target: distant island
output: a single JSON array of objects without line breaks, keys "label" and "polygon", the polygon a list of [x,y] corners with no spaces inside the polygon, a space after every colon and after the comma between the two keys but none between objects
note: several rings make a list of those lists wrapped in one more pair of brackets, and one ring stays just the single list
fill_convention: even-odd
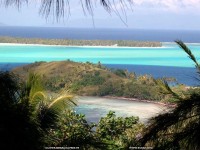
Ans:
[{"label": "distant island", "polygon": [[115,46],[124,47],[161,47],[163,43],[159,42],[145,41],[140,41],[122,40],[80,40],[62,39],[52,39],[34,38],[27,38],[11,37],[4,36],[0,37],[0,43],[10,43],[29,44],[35,44],[52,45],[56,45],[75,46],[112,46],[117,47]]}]

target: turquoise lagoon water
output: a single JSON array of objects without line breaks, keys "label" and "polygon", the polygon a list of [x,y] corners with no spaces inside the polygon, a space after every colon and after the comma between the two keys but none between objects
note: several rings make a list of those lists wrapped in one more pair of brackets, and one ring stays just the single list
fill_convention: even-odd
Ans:
[{"label": "turquoise lagoon water", "polygon": [[[103,64],[123,64],[146,65],[164,66],[185,67],[193,67],[194,65],[192,61],[188,59],[187,55],[176,45],[172,43],[164,43],[162,47],[154,48],[149,47],[147,48],[141,48],[109,47],[80,47],[58,46],[46,46],[22,45],[0,44],[0,63],[31,63],[37,61],[56,61],[65,60],[69,59],[74,61],[83,62],[89,61],[90,62],[96,63],[100,61]],[[189,44],[189,46],[197,57],[200,58],[200,54],[198,50],[200,50],[200,44]]]}]

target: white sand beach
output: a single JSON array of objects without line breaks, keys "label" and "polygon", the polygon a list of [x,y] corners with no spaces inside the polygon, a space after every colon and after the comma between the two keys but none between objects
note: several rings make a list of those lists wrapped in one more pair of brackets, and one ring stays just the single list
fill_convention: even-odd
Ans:
[{"label": "white sand beach", "polygon": [[33,44],[17,43],[0,43],[0,46],[51,46],[66,47],[84,47],[88,48],[86,47],[95,48],[128,48],[126,49],[131,48],[156,48],[154,49],[159,48],[166,48],[162,46],[163,47],[129,47],[113,45],[109,46],[95,46],[85,45],[81,46],[73,45],[54,45],[38,44]]},{"label": "white sand beach", "polygon": [[165,106],[162,106],[158,104],[143,102],[132,101],[128,100],[120,99],[109,98],[95,97],[87,97],[83,96],[85,97],[79,97],[78,100],[78,109],[82,110],[77,112],[85,113],[86,114],[86,118],[91,121],[96,121],[100,119],[100,117],[102,117],[106,115],[109,111],[110,110],[115,111],[117,116],[137,116],[139,117],[141,122],[147,122],[150,118],[162,113],[166,112],[169,109]]}]

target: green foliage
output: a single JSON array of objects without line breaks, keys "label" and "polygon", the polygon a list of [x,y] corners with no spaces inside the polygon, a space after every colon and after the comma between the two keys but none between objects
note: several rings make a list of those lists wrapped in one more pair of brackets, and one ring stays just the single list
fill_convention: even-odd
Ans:
[{"label": "green foliage", "polygon": [[159,88],[160,87],[156,85],[152,86],[147,84],[139,84],[136,82],[129,82],[131,83],[127,83],[126,86],[124,93],[127,97],[134,97],[140,99],[157,100],[162,100],[164,97],[164,95],[159,92],[163,91]]},{"label": "green foliage", "polygon": [[82,87],[93,85],[100,85],[104,83],[105,82],[105,78],[104,78],[100,76],[100,72],[96,71],[94,75],[92,74],[87,74],[83,75],[82,79],[76,82],[75,81],[71,87],[72,91],[76,91],[80,89]]},{"label": "green foliage", "polygon": [[124,118],[120,117],[116,117],[115,112],[111,111],[107,114],[107,116],[106,117],[102,117],[97,127],[97,132],[99,133],[100,137],[105,138],[111,140],[113,140],[122,134],[127,128],[131,128],[133,124],[134,124],[138,123],[139,119],[138,117],[128,117]]},{"label": "green foliage", "polygon": [[181,41],[177,40],[178,41],[174,41],[179,45],[179,47],[187,53],[189,58],[194,62],[196,67],[198,70],[199,72],[200,67],[199,69],[199,64],[196,59],[191,50]]},{"label": "green foliage", "polygon": [[115,112],[109,112],[106,117],[101,118],[100,122],[98,124],[88,123],[85,118],[85,116],[81,114],[77,114],[73,111],[66,111],[60,118],[59,124],[58,122],[57,127],[49,131],[45,138],[48,145],[53,146],[61,146],[65,145],[70,146],[76,146],[82,149],[123,149],[128,148],[128,145],[136,141],[136,137],[143,127],[143,124],[139,123],[139,117],[128,117],[124,118],[115,116]]},{"label": "green foliage", "polygon": [[62,89],[65,88],[65,82],[63,82],[63,78],[58,76],[57,77],[53,77],[50,79],[46,79],[44,80],[44,84],[46,89],[51,91],[54,92],[58,92]]},{"label": "green foliage", "polygon": [[124,81],[119,82],[121,81],[117,82],[105,82],[104,84],[100,85],[97,92],[96,93],[97,96],[104,96],[108,95],[117,96],[123,96],[124,87],[123,82]]},{"label": "green foliage", "polygon": [[101,85],[96,93],[96,95],[101,96],[112,95],[114,91],[114,90],[113,86],[111,82],[106,82],[105,84]]},{"label": "green foliage", "polygon": [[[142,146],[147,146],[154,147],[154,149],[161,149],[159,150],[166,149],[166,150],[177,149],[200,150],[200,145],[199,141],[200,137],[200,101],[200,91],[199,87],[192,88],[186,91],[185,95],[181,96],[173,91],[166,83],[162,84],[164,89],[165,89],[165,93],[171,94],[177,102],[176,108],[172,109],[168,112],[164,114],[159,115],[156,117],[151,119],[148,127],[145,131],[143,136],[140,140]],[[191,59],[196,65],[198,72],[200,67],[195,57],[192,53],[190,49],[181,41],[176,41],[177,44],[188,54]]]},{"label": "green foliage", "polygon": [[37,122],[33,120],[31,116],[32,114],[31,108],[27,100],[25,98],[22,102],[21,97],[21,93],[19,84],[18,84],[16,76],[7,72],[0,72],[0,119],[1,117],[0,126],[0,133],[1,149],[36,149],[41,148],[42,142],[41,144],[40,138],[43,134],[38,126]]},{"label": "green foliage", "polygon": [[63,111],[63,107],[65,110],[67,106],[75,105],[72,100],[72,96],[64,94],[53,97],[50,98],[47,94],[43,91],[40,79],[38,75],[32,74],[29,75],[29,80],[24,84],[19,85],[17,81],[15,76],[7,72],[5,73],[0,72],[0,116],[1,120],[0,125],[0,139],[2,143],[1,146],[2,149],[43,149],[45,143],[43,139],[47,131],[55,127],[57,123],[59,116]]},{"label": "green foliage", "polygon": [[121,77],[126,77],[126,74],[124,70],[120,69],[115,69],[117,70],[113,70],[112,72]]},{"label": "green foliage", "polygon": [[149,128],[145,131],[145,135],[143,137],[141,141],[142,144],[150,145],[154,147],[156,148],[154,149],[191,149],[198,150],[200,146],[198,141],[200,137],[199,136],[200,129],[199,128],[199,122],[200,116],[199,109],[200,103],[199,98],[200,100],[200,94],[198,93],[199,94],[194,94],[188,99],[179,102],[177,107],[171,111],[165,114],[160,115],[156,117],[151,120]]},{"label": "green foliage", "polygon": [[101,118],[101,119],[97,126],[97,133],[100,138],[106,143],[108,144],[108,148],[111,149],[126,149],[130,143],[134,143],[136,136],[143,127],[143,125],[139,123],[139,118],[137,117],[124,117],[126,118],[120,117],[116,117],[115,112],[111,111],[106,115],[108,116]]},{"label": "green foliage", "polygon": [[105,80],[104,78],[100,76],[100,73],[96,72],[95,71],[95,75],[88,74],[84,75],[82,79],[79,83],[84,86],[91,85],[98,85],[102,84]]},{"label": "green foliage", "polygon": [[[166,98],[162,88],[154,82],[154,84],[146,83],[141,83],[141,80],[135,80],[137,81],[132,81],[125,83],[123,81],[113,82],[105,82],[104,84],[100,85],[98,90],[96,93],[96,95],[101,96],[111,95],[112,96],[120,96],[134,98],[142,99],[155,100],[159,101]],[[143,80],[142,82],[144,82]]]},{"label": "green foliage", "polygon": [[[79,147],[82,149],[90,149],[96,147],[96,148],[101,147],[105,146],[104,145],[99,138],[95,135],[95,131],[93,129],[96,125],[92,123],[88,123],[86,120],[84,115],[82,114],[77,114],[73,111],[65,111],[67,112],[63,113],[58,124],[57,123],[57,128],[53,129],[54,130],[49,130],[49,132],[46,136],[46,140],[48,145],[53,146],[62,146],[66,145],[70,147]],[[56,139],[54,140],[52,142],[52,139]]]}]

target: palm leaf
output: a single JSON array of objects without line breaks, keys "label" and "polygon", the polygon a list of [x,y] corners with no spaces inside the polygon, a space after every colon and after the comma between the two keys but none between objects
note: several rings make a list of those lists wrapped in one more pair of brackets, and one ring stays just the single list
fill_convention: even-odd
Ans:
[{"label": "palm leaf", "polygon": [[178,40],[174,41],[179,45],[179,47],[187,53],[189,58],[194,62],[196,67],[198,70],[198,72],[200,72],[200,68],[199,64],[196,59],[192,52],[182,41]]},{"label": "palm leaf", "polygon": [[170,94],[175,98],[178,100],[182,100],[182,97],[180,96],[172,90],[166,80],[162,79],[158,79],[153,81],[162,88],[163,94]]},{"label": "palm leaf", "polygon": [[[65,16],[69,17],[71,15],[70,10],[70,0],[41,0],[40,14],[42,14],[45,18],[49,17],[52,12],[53,17],[56,17],[57,21],[58,21],[60,17],[64,17]],[[126,24],[122,18],[122,15],[125,16],[126,21],[127,21],[126,10],[128,9],[132,9],[133,0],[99,0],[99,3],[108,13],[113,12],[120,18],[122,22]],[[79,0],[83,10],[85,16],[87,11],[93,18],[93,14],[94,16],[93,10],[97,3],[97,1],[89,0]],[[20,8],[23,3],[28,3],[31,1],[29,0],[4,0],[6,6],[14,5]],[[120,13],[119,9],[120,7],[121,11]],[[129,5],[130,7],[130,8],[128,7]]]},{"label": "palm leaf", "polygon": [[42,81],[40,75],[33,73],[29,73],[28,79],[26,84],[27,92],[30,92],[26,94],[29,94],[30,99],[34,98],[33,97],[34,94],[35,96],[35,93],[39,92],[43,92],[44,90],[44,86],[43,88]]},{"label": "palm leaf", "polygon": [[73,100],[73,96],[71,95],[62,95],[54,99],[53,100],[50,104],[49,101],[41,101],[38,107],[37,112],[38,121],[40,122],[41,126],[42,129],[46,129],[51,127],[52,129],[56,125],[58,120],[62,113],[65,109],[68,109],[73,106],[76,105],[74,101]]},{"label": "palm leaf", "polygon": [[37,112],[38,111],[38,107],[40,107],[41,103],[47,102],[48,101],[48,97],[47,97],[46,93],[42,92],[36,92],[29,101],[29,102],[33,109],[33,113]]},{"label": "palm leaf", "polygon": [[62,95],[58,97],[53,100],[48,106],[49,109],[54,109],[58,111],[61,111],[65,109],[76,105],[76,104],[73,99],[73,96],[71,95]]},{"label": "palm leaf", "polygon": [[[169,113],[162,114],[150,120],[149,125],[145,132],[143,137],[140,140],[142,146],[147,145],[155,146],[153,147],[156,149],[184,149],[192,149],[196,150],[200,149],[199,139],[200,137],[200,133],[199,135],[200,129],[200,103],[199,98],[200,100],[200,94],[198,93],[193,93],[190,97],[183,100],[179,101],[177,107],[174,109],[168,112]],[[188,54],[190,59],[194,62],[199,72],[200,68],[198,63],[195,57],[192,53],[190,49],[181,41],[176,41],[177,44]],[[165,86],[167,90],[173,92],[170,88],[170,87]]]},{"label": "palm leaf", "polygon": [[52,109],[49,109],[47,104],[43,103],[45,102],[40,102],[37,110],[36,116],[38,123],[39,121],[40,127],[44,130],[45,130],[49,128],[53,128],[56,124],[59,116],[58,112]]}]

